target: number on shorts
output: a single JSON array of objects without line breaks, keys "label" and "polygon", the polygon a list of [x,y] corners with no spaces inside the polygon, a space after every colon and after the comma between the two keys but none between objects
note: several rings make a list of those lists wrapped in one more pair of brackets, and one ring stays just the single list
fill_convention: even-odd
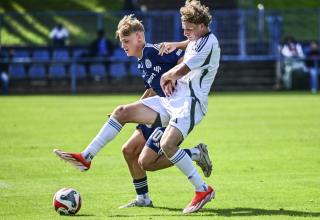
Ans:
[{"label": "number on shorts", "polygon": [[163,131],[159,129],[155,130],[155,131],[152,135],[152,140],[155,142],[159,142],[163,134]]}]

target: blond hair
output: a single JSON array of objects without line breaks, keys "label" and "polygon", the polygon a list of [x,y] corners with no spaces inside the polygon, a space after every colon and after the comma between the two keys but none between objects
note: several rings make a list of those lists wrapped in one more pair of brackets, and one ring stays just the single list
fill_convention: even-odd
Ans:
[{"label": "blond hair", "polygon": [[212,18],[211,14],[210,16],[209,8],[204,5],[201,5],[200,1],[196,0],[188,0],[184,3],[186,4],[180,9],[181,19],[181,21],[186,22],[197,24],[203,24],[208,27],[211,22]]},{"label": "blond hair", "polygon": [[135,16],[134,18],[134,14],[130,14],[123,17],[120,21],[117,28],[116,34],[116,38],[118,38],[121,36],[128,36],[133,33],[138,32],[145,32],[144,27],[141,21],[139,21]]}]

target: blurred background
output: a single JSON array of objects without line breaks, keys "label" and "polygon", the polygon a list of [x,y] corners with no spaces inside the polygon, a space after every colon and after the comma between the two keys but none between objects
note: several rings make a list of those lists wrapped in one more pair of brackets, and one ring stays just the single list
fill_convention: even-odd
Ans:
[{"label": "blurred background", "polygon": [[[88,1],[84,0],[0,0],[0,58],[1,94],[99,93],[120,92],[142,92],[144,88],[137,67],[137,60],[126,56],[115,37],[116,26],[124,15],[134,13],[145,25],[147,42],[152,43],[184,40],[180,20],[179,8],[184,5],[184,0],[92,0]],[[317,93],[319,81],[318,72],[320,29],[320,0],[202,0],[201,2],[210,8],[213,19],[210,28],[219,40],[222,53],[220,69],[212,89],[222,91],[260,91],[307,90],[313,93]]]}]

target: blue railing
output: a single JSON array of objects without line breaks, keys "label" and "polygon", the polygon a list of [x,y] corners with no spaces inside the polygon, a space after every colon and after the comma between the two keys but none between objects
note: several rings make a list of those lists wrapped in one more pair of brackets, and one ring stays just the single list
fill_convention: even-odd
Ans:
[{"label": "blue railing", "polygon": [[[310,10],[220,10],[212,11],[213,19],[210,28],[219,40],[222,54],[221,61],[282,61],[279,52],[279,46],[285,36],[292,35],[304,42],[320,39],[320,13],[319,9],[314,9]],[[8,45],[8,38],[12,35],[25,40],[25,44],[20,47],[31,51],[49,42],[48,35],[44,34],[45,30],[49,31],[49,27],[53,27],[56,22],[61,21],[68,29],[68,24],[72,24],[73,27],[77,27],[82,34],[73,33],[74,28],[69,28],[71,35],[68,48],[74,44],[79,45],[83,48],[94,39],[96,30],[103,28],[107,31],[109,38],[113,37],[119,20],[125,15],[131,12],[108,12],[102,13],[80,12],[39,12],[37,13],[4,13],[0,14],[0,42],[4,48]],[[147,42],[154,43],[166,41],[179,41],[184,39],[180,21],[180,15],[178,11],[149,11],[145,13],[140,12],[135,15],[142,20],[146,30],[146,38]],[[123,63],[127,72],[126,74],[131,75],[129,66],[136,62],[134,59],[128,59],[125,55],[121,58],[112,56],[102,59],[88,58],[80,60],[76,60],[72,58],[68,60],[60,61],[67,69],[77,62],[81,62],[89,64],[102,62],[108,65],[119,63]],[[50,57],[47,61],[37,61],[28,56],[23,59],[15,59],[6,61],[11,64],[21,64],[25,66],[43,62],[42,64],[48,66],[52,64],[59,63]],[[23,26],[22,30],[26,29],[35,31],[35,32],[44,43],[41,45],[27,39],[16,27],[17,24]],[[76,92],[76,83],[77,77],[70,71],[65,74],[71,79],[71,90]],[[106,69],[106,76],[110,71]],[[10,32],[10,36],[5,36]]]},{"label": "blue railing", "polygon": [[[213,19],[211,26],[212,30],[218,38],[222,49],[223,55],[235,55],[247,59],[251,56],[269,56],[276,55],[277,47],[285,35],[293,35],[299,40],[305,41],[320,39],[320,14],[318,9],[315,10],[220,10],[212,11]],[[25,45],[49,43],[48,34],[50,30],[58,21],[64,24],[70,31],[69,45],[84,45],[93,40],[95,36],[96,30],[104,28],[108,34],[109,38],[114,39],[114,34],[118,21],[126,14],[131,12],[106,12],[102,13],[82,12],[40,12],[36,13],[4,13],[0,14],[0,43],[6,46],[11,39],[6,35],[9,33],[24,41]],[[178,41],[184,39],[180,22],[180,15],[178,11],[148,11],[144,13],[139,12],[135,14],[144,23],[146,31],[146,40],[151,43],[155,43],[165,41]],[[37,35],[38,41],[33,41],[25,36],[24,30],[34,31]],[[21,26],[20,30],[17,26]]]}]

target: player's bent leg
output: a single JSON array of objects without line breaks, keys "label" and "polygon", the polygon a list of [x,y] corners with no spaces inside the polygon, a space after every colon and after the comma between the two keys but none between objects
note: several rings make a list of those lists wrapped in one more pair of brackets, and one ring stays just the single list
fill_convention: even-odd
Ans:
[{"label": "player's bent leg", "polygon": [[139,163],[141,167],[145,170],[149,171],[153,171],[166,168],[170,166],[172,166],[172,164],[167,158],[163,156],[163,152],[161,148],[160,147],[160,141],[164,132],[165,128],[163,127],[156,127],[158,128],[154,129],[151,135],[149,135],[148,140],[147,140],[144,148],[139,157]]},{"label": "player's bent leg", "polygon": [[[167,168],[173,166],[173,165],[168,158],[163,155],[160,155],[155,152],[147,146],[145,146],[141,153],[139,157],[138,162],[142,169],[146,171],[155,171]],[[209,177],[211,175],[212,171],[212,163],[209,156],[206,145],[201,143],[202,144],[198,144],[195,148],[199,149],[200,153],[199,154],[199,159],[195,160],[196,164],[201,168],[205,177]]]},{"label": "player's bent leg", "polygon": [[164,155],[160,155],[153,150],[147,146],[145,146],[141,153],[139,157],[138,162],[142,169],[148,171],[154,171],[164,169],[173,166],[173,165]]},{"label": "player's bent leg", "polygon": [[[149,171],[154,171],[162,169],[167,168],[173,165],[163,154],[163,152],[160,146],[160,141],[162,137],[166,127],[157,127],[148,138],[146,145],[141,153],[139,157],[139,164],[144,170]],[[207,150],[207,146],[201,143],[196,146],[189,149],[183,149],[189,156],[192,160],[196,161],[197,165],[200,166],[206,177],[210,176],[212,169],[212,164]]]}]

